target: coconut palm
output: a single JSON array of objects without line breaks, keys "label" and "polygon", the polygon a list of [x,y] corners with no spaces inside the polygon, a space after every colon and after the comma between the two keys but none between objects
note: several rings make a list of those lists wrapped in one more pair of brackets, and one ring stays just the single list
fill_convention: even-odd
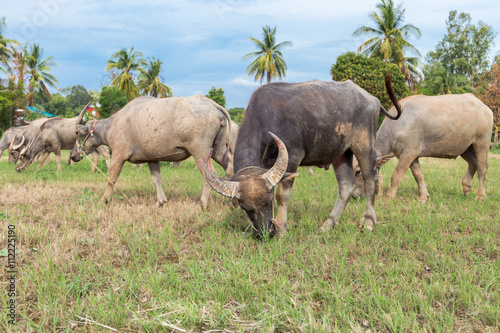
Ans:
[{"label": "coconut palm", "polygon": [[258,47],[259,51],[247,54],[241,60],[245,60],[252,57],[256,57],[247,68],[247,73],[250,75],[255,75],[253,80],[259,80],[262,84],[263,76],[267,76],[267,83],[271,83],[271,78],[278,78],[280,79],[285,76],[285,72],[287,68],[286,62],[284,61],[281,49],[289,46],[293,46],[293,42],[287,41],[276,44],[275,36],[276,32],[276,27],[271,29],[270,26],[263,26],[263,40],[260,41],[252,37],[248,38]]},{"label": "coconut palm", "polygon": [[133,46],[129,51],[122,49],[113,54],[110,60],[107,61],[106,72],[112,72],[116,75],[110,85],[114,86],[124,91],[128,99],[130,100],[140,95],[134,80],[134,73],[140,69],[141,67],[146,65],[146,61],[142,58],[143,54],[140,52],[135,52]]},{"label": "coconut palm", "polygon": [[433,74],[433,76],[431,79],[432,84],[434,85],[436,90],[438,90],[438,95],[453,94],[462,94],[466,92],[465,90],[460,87],[460,75],[456,74],[451,74],[446,68],[442,67],[436,70]]},{"label": "coconut palm", "polygon": [[23,48],[19,48],[11,45],[10,52],[10,58],[9,62],[8,75],[9,81],[12,85],[14,87],[13,91],[16,97],[15,104],[17,108],[21,108],[26,105],[25,84],[25,79],[27,71],[27,43]]},{"label": "coconut palm", "polygon": [[28,95],[28,106],[33,106],[35,94],[38,92],[42,99],[45,97],[52,100],[52,96],[48,88],[48,86],[56,88],[57,79],[53,75],[49,73],[52,67],[57,66],[53,60],[53,57],[48,57],[43,60],[43,49],[37,44],[31,44],[29,50],[26,56],[27,75],[29,76]]},{"label": "coconut palm", "polygon": [[[3,35],[3,30],[6,28],[5,17],[1,17],[3,18],[0,18],[0,65],[8,66],[8,61],[11,56],[11,50],[9,49],[9,45],[18,45],[20,44],[16,41],[11,39],[6,39]],[[0,72],[7,74],[6,70],[0,66]]]},{"label": "coconut palm", "polygon": [[[375,23],[375,28],[364,26],[360,27],[354,31],[353,36],[356,37],[367,35],[374,35],[360,45],[357,51],[369,57],[382,59],[387,62],[396,64],[399,67],[410,87],[415,88],[417,79],[421,76],[417,69],[418,61],[418,57],[422,57],[419,52],[406,38],[413,36],[420,38],[420,30],[412,24],[404,24],[404,16],[405,10],[401,4],[394,4],[393,0],[383,0],[375,6],[381,13],[371,12],[368,17]],[[408,56],[409,53],[416,56]]]},{"label": "coconut palm", "polygon": [[138,87],[144,95],[148,96],[159,97],[169,97],[173,96],[173,92],[171,88],[161,82],[162,78],[160,77],[162,61],[160,60],[156,60],[153,56],[153,58],[149,60],[148,69],[139,68],[140,72],[141,72],[139,76]]}]

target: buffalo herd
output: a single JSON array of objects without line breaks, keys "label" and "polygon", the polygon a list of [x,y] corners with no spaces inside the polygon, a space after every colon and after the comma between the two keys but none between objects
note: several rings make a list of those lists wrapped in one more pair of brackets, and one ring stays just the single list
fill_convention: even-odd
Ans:
[{"label": "buffalo herd", "polygon": [[[43,118],[32,121],[29,125],[8,129],[0,141],[0,153],[8,148],[10,162],[17,162],[16,170],[22,172],[38,157],[40,167],[51,152],[55,153],[58,172],[62,172],[60,150],[71,150],[70,157],[75,163],[81,159],[81,154],[93,154],[95,160],[102,154],[109,165],[108,186],[101,199],[105,204],[110,200],[114,185],[126,161],[135,164],[148,163],[152,178],[157,190],[157,202],[160,207],[168,201],[161,184],[160,161],[180,162],[192,156],[203,177],[201,206],[207,208],[211,188],[238,204],[252,222],[255,237],[260,238],[264,235],[285,235],[287,228],[287,208],[299,166],[333,167],[338,184],[338,196],[330,215],[319,231],[327,231],[339,223],[341,214],[352,196],[366,195],[365,213],[359,224],[361,230],[371,230],[376,222],[375,205],[375,193],[382,194],[380,167],[394,156],[399,159],[386,197],[393,198],[406,171],[410,168],[418,184],[419,200],[426,202],[429,197],[419,161],[419,157],[454,158],[461,156],[469,165],[462,182],[464,195],[470,194],[472,177],[477,173],[479,181],[477,199],[485,200],[485,180],[493,120],[492,111],[472,94],[435,96],[414,95],[398,101],[388,74],[385,79],[387,92],[394,106],[387,112],[378,99],[351,81],[339,82],[314,81],[299,83],[276,82],[261,86],[251,96],[240,128],[233,122],[225,109],[205,96],[160,98],[140,97],[133,100],[117,113],[107,119],[82,122],[86,106],[76,118]],[[222,166],[226,174],[225,178],[219,177],[213,168],[212,159]],[[377,127],[382,114],[386,117],[377,132]],[[273,210],[275,200],[278,206],[276,217]]]}]

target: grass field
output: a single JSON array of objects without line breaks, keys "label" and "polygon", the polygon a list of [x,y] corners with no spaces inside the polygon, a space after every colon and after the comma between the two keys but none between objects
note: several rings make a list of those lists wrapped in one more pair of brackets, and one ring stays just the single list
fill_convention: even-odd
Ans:
[{"label": "grass field", "polygon": [[[351,201],[343,214],[340,226],[328,233],[318,235],[317,230],[327,218],[335,202],[337,187],[333,171],[316,169],[313,177],[304,169],[296,180],[289,208],[289,232],[285,238],[262,242],[254,239],[246,217],[226,198],[212,192],[208,211],[202,211],[199,204],[202,186],[200,174],[189,159],[177,169],[162,167],[164,187],[169,203],[160,209],[156,205],[156,193],[147,167],[134,169],[127,163],[116,185],[128,196],[133,207],[117,194],[108,206],[97,203],[107,183],[100,174],[91,174],[87,160],[71,166],[63,165],[63,175],[57,175],[55,161],[36,172],[34,167],[19,175],[3,156],[0,163],[0,241],[2,285],[5,292],[0,292],[1,313],[7,313],[10,300],[6,250],[9,224],[15,226],[15,279],[17,326],[10,325],[6,315],[0,316],[0,332],[253,332],[500,332],[500,158],[490,157],[485,202],[476,201],[477,177],[470,198],[462,195],[461,181],[467,165],[463,160],[420,160],[431,199],[426,205],[417,201],[417,185],[408,171],[394,201],[383,199],[376,201],[378,223],[373,232],[359,233],[357,223],[364,213],[365,201]],[[396,164],[394,160],[383,167],[386,191]]]}]

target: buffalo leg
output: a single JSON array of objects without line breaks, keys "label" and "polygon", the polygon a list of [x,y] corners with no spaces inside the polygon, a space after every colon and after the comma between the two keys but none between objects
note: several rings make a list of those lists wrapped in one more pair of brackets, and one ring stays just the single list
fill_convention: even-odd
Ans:
[{"label": "buffalo leg", "polygon": [[410,166],[410,168],[416,181],[418,185],[419,195],[419,200],[423,202],[427,202],[429,198],[430,197],[425,184],[423,174],[418,158],[414,160]]},{"label": "buffalo leg", "polygon": [[474,150],[476,155],[478,180],[479,180],[478,191],[476,198],[481,201],[484,201],[486,196],[485,189],[485,182],[488,165],[487,160],[488,156],[489,144],[489,140],[486,145],[480,144],[473,144],[472,146]]},{"label": "buffalo leg", "polygon": [[108,203],[110,199],[113,192],[114,186],[116,183],[117,179],[121,172],[123,165],[125,161],[123,160],[113,159],[111,163],[111,165],[108,184],[105,192],[100,200],[101,202]]},{"label": "buffalo leg", "polygon": [[[206,181],[204,173],[204,157],[202,156],[207,156],[209,153],[209,149],[205,150],[201,150],[207,153],[203,154],[200,156],[195,157],[193,156],[195,159],[196,166],[200,172],[203,178],[203,187],[201,199],[201,204],[203,209],[206,209],[208,205],[209,198],[211,190],[211,188],[207,181]],[[208,162],[212,164],[212,161]]]},{"label": "buffalo leg", "polygon": [[62,173],[61,157],[61,153],[60,149],[54,149],[54,154],[56,159],[57,165],[57,173]]},{"label": "buffalo leg", "polygon": [[99,157],[99,153],[97,151],[93,151],[92,154],[93,161],[91,169],[91,172],[95,172]]},{"label": "buffalo leg", "polygon": [[408,169],[415,159],[417,158],[418,154],[416,156],[412,155],[401,155],[397,166],[391,178],[391,184],[389,189],[386,194],[386,198],[394,198],[398,189],[399,185]]},{"label": "buffalo leg", "polygon": [[477,162],[476,155],[472,147],[469,147],[461,156],[468,164],[468,169],[462,180],[463,192],[466,196],[470,194],[472,186],[472,180],[477,170]]},{"label": "buffalo leg", "polygon": [[165,203],[168,201],[164,193],[162,186],[161,179],[161,175],[160,162],[149,162],[148,164],[153,182],[155,184],[157,191],[157,205],[160,207]]},{"label": "buffalo leg", "polygon": [[294,181],[294,177],[290,177],[283,180],[278,183],[276,194],[276,199],[278,206],[278,212],[276,218],[280,225],[277,228],[277,236],[285,236],[288,224],[287,223],[287,207],[291,197],[292,189]]},{"label": "buffalo leg", "polygon": [[[333,165],[336,178],[339,186],[338,197],[331,213],[329,217],[319,230],[323,232],[330,229],[339,223],[340,217],[347,203],[351,197],[356,187],[352,165],[352,154],[350,151],[345,153],[334,162]],[[371,198],[367,197],[367,202],[374,199],[372,192]]]},{"label": "buffalo leg", "polygon": [[102,155],[105,160],[108,170],[110,169],[110,155],[106,148],[105,147],[101,145],[102,146],[98,146],[96,150],[98,151],[100,155]]},{"label": "buffalo leg", "polygon": [[[366,200],[366,205],[365,214],[363,218],[359,221],[359,228],[362,230],[366,229],[368,230],[372,230],[375,223],[376,223],[375,204],[375,192],[376,188],[377,171],[375,167],[376,162],[375,153],[367,152],[360,156],[365,158],[358,158],[358,162],[360,167],[364,185]],[[351,171],[350,175],[354,174]]]},{"label": "buffalo leg", "polygon": [[39,163],[36,169],[37,170],[42,166],[48,157],[50,153],[51,152],[46,151],[45,150],[39,159]]}]

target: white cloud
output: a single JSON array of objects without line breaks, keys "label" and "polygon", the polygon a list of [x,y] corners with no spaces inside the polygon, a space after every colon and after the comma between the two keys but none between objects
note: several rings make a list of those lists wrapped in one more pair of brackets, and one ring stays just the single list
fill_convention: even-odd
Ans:
[{"label": "white cloud", "polygon": [[236,86],[251,87],[252,87],[256,88],[260,86],[260,82],[252,81],[238,77],[239,78],[234,78],[234,79],[230,81],[230,83]]}]

